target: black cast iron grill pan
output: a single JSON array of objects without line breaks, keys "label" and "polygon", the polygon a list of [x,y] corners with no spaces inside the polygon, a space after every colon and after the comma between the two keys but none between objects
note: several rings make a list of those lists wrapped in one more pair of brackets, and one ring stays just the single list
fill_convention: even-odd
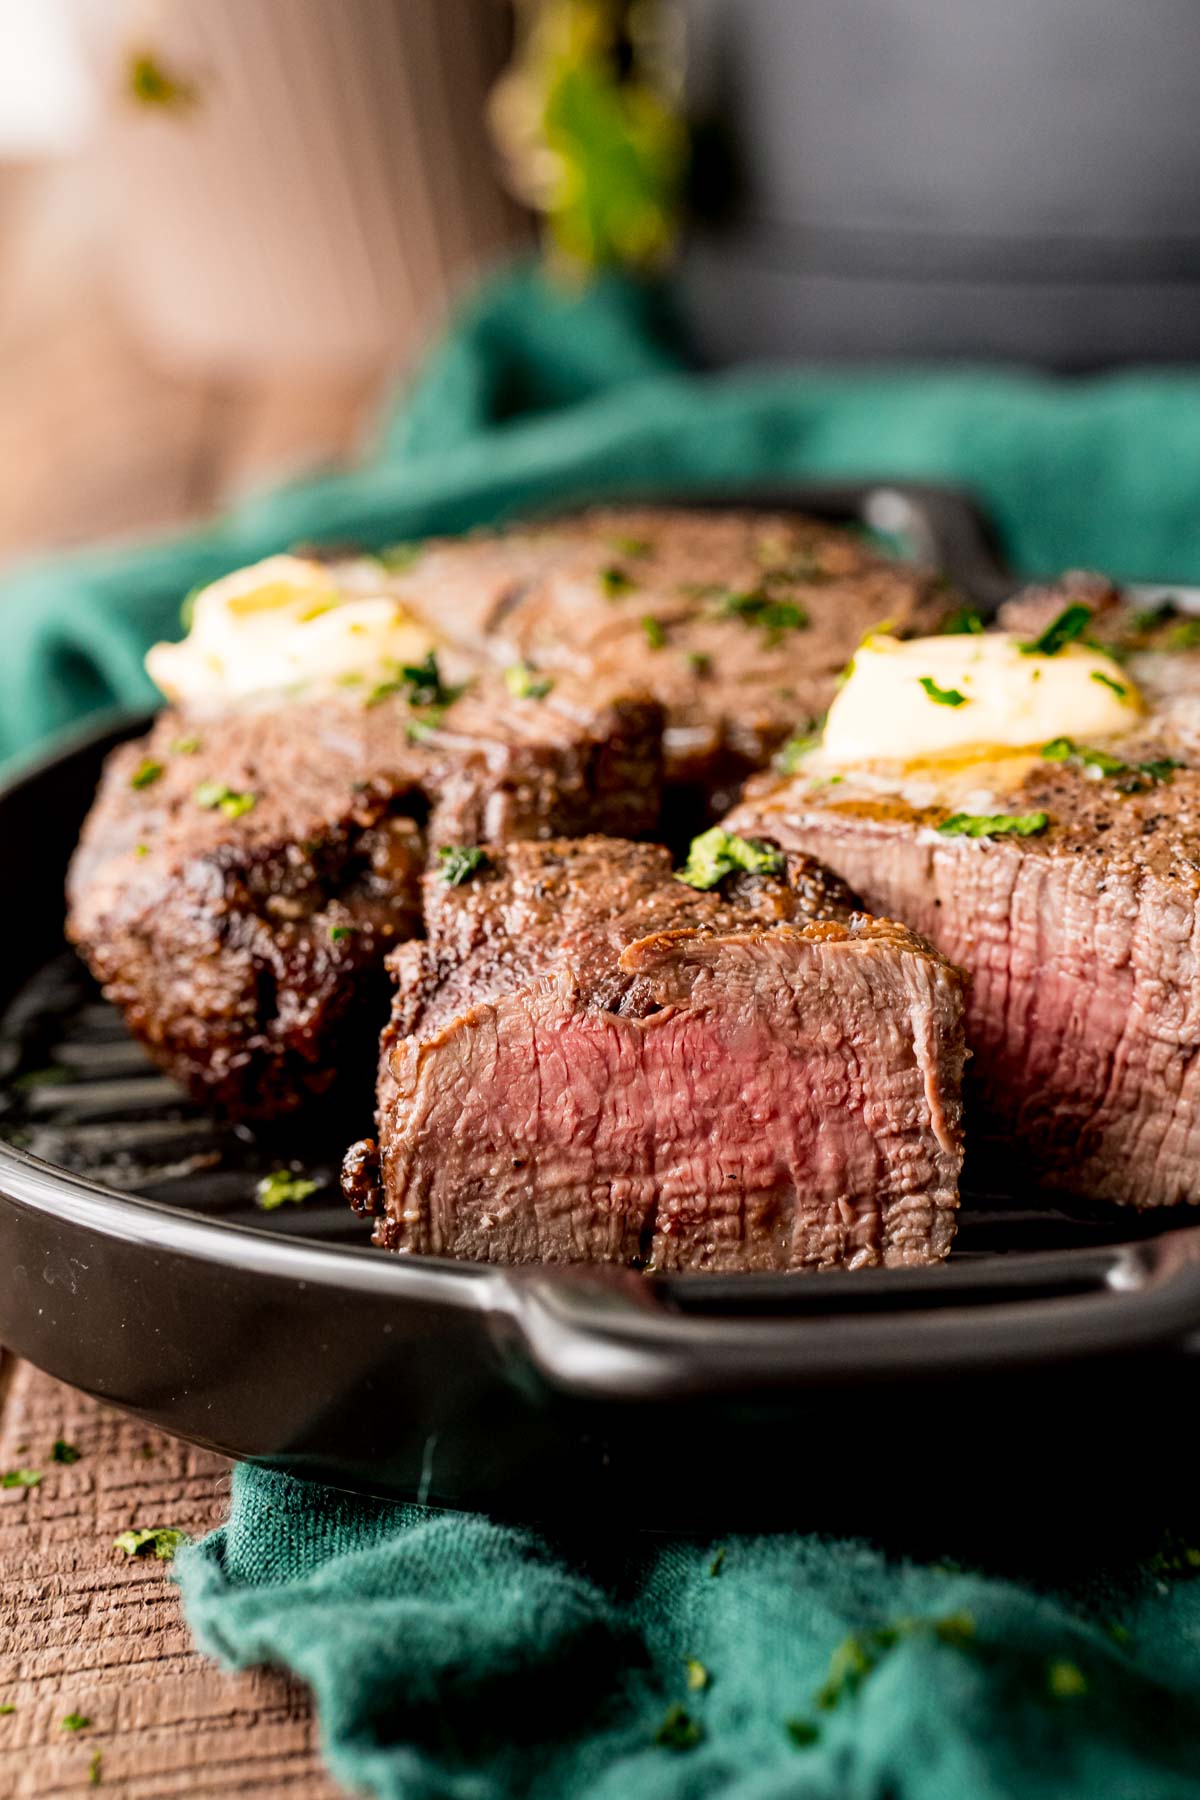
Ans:
[{"label": "black cast iron grill pan", "polygon": [[[0,911],[8,922],[0,984],[0,1335],[7,1348],[90,1393],[197,1443],[364,1491],[554,1520],[613,1509],[660,1528],[809,1523],[872,1529],[882,1467],[902,1469],[905,1502],[926,1507],[940,1491],[950,1445],[960,1483],[985,1485],[990,1502],[1025,1503],[1028,1481],[1074,1486],[1102,1459],[1107,1503],[1133,1509],[1188,1447],[1177,1425],[1192,1403],[1191,1349],[1200,1343],[1200,1231],[1185,1211],[1133,1214],[1015,1187],[984,1144],[971,1155],[955,1253],[944,1268],[820,1276],[649,1277],[607,1268],[507,1268],[377,1253],[336,1190],[336,1161],[370,1114],[312,1136],[229,1127],[205,1115],[148,1063],[62,942],[63,877],[105,753],[146,721],[107,721],[0,792]],[[941,489],[869,484],[736,497],[739,504],[785,506],[895,536],[989,611],[1013,588],[973,507]],[[254,1202],[260,1176],[292,1164],[320,1183],[306,1203],[264,1213]]]}]

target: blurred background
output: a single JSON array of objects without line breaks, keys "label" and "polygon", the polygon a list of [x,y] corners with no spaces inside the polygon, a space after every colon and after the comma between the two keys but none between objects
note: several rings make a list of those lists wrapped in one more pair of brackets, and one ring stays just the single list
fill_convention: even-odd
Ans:
[{"label": "blurred background", "polygon": [[1200,356],[1200,135],[1193,117],[1200,14],[1187,0],[1005,0],[487,0],[0,0],[0,557],[194,520],[240,492],[366,449],[379,408],[483,271],[533,253],[568,287],[614,266],[641,280],[674,282],[701,359],[1006,359],[1070,371]]}]

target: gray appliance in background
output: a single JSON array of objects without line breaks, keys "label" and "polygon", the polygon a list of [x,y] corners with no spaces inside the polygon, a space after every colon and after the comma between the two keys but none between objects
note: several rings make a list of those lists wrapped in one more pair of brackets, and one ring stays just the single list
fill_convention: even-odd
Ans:
[{"label": "gray appliance in background", "polygon": [[854,0],[682,0],[687,23],[689,99],[728,133],[741,177],[726,224],[696,227],[685,262],[689,300],[702,344],[716,360],[753,356],[1022,358],[1064,368],[1092,367],[1123,359],[1200,359],[1200,5],[1194,0]]}]

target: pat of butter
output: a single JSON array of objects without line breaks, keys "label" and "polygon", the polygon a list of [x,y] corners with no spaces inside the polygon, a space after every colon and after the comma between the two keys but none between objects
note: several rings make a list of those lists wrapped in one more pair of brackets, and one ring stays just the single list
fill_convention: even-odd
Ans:
[{"label": "pat of butter", "polygon": [[1085,742],[1125,733],[1139,723],[1142,698],[1119,665],[1101,651],[1071,643],[1052,656],[1027,652],[1017,634],[999,633],[941,636],[904,641],[873,635],[856,651],[851,672],[827,714],[821,762],[844,766],[875,761],[897,763],[986,755],[990,751],[1027,749],[1064,735]]},{"label": "pat of butter", "polygon": [[307,559],[283,554],[234,572],[200,591],[194,598],[189,632],[180,643],[157,643],[146,655],[147,672],[171,701],[193,708],[214,707],[253,695],[302,686],[320,687],[378,680],[392,664],[420,662],[433,645],[431,636],[396,599],[375,589],[369,562],[351,565],[343,572]]}]

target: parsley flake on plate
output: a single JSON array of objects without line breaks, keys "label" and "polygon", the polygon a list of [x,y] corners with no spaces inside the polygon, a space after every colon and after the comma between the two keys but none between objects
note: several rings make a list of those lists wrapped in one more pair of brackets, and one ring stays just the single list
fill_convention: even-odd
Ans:
[{"label": "parsley flake on plate", "polygon": [[649,647],[653,650],[659,650],[665,647],[667,640],[667,632],[661,620],[650,614],[642,615],[640,623],[643,634]]},{"label": "parsley flake on plate", "polygon": [[70,1732],[77,1732],[87,1728],[93,1723],[90,1717],[77,1712],[71,1712],[64,1716],[60,1723],[60,1729]]},{"label": "parsley flake on plate", "polygon": [[619,565],[609,565],[599,571],[598,578],[602,593],[609,599],[615,599],[624,596],[633,590],[636,584],[632,577]]},{"label": "parsley flake on plate", "polygon": [[73,1445],[60,1438],[54,1441],[51,1453],[52,1462],[63,1465],[70,1465],[80,1460],[81,1452]]},{"label": "parsley flake on plate", "polygon": [[296,1175],[287,1170],[277,1170],[264,1177],[257,1183],[255,1192],[256,1204],[262,1211],[275,1211],[286,1204],[300,1204],[316,1192],[319,1184],[311,1178]]},{"label": "parsley flake on plate", "polygon": [[129,786],[135,790],[143,790],[158,781],[164,773],[163,765],[151,759],[144,759],[131,776]]},{"label": "parsley flake on plate", "polygon": [[675,879],[697,890],[706,891],[716,887],[727,875],[739,871],[755,874],[779,873],[785,866],[784,853],[767,844],[728,833],[717,825],[692,840],[684,868],[676,873]]},{"label": "parsley flake on plate", "polygon": [[21,1467],[7,1471],[0,1476],[0,1489],[30,1489],[39,1485],[43,1478],[41,1471]]}]

